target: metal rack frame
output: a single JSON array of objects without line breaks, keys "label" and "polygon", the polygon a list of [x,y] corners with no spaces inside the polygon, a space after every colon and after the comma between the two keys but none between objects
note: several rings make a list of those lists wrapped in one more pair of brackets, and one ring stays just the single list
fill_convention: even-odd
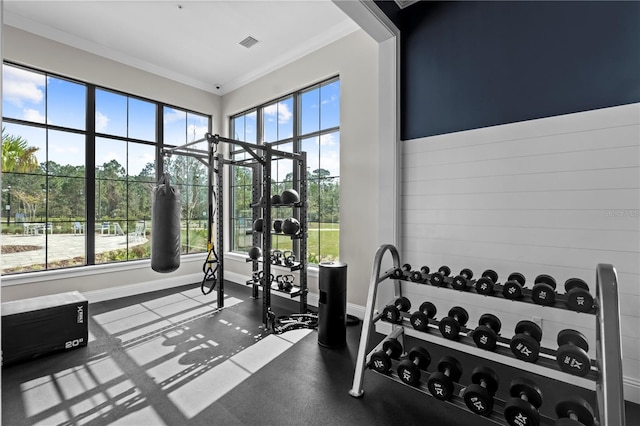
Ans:
[{"label": "metal rack frame", "polygon": [[[292,153],[275,149],[273,144],[259,145],[207,133],[204,138],[176,147],[163,149],[161,154],[166,156],[174,154],[194,157],[208,168],[208,244],[211,244],[214,221],[216,228],[216,246],[220,251],[224,252],[224,208],[223,197],[224,165],[248,167],[253,169],[252,194],[252,220],[259,218],[262,209],[264,223],[270,225],[263,227],[262,235],[254,232],[252,239],[254,246],[262,246],[263,260],[252,260],[252,271],[257,272],[261,263],[264,276],[268,278],[271,274],[271,264],[267,259],[272,247],[271,233],[271,164],[273,159],[286,159],[293,160],[298,178],[295,184],[300,197],[300,203],[288,207],[296,208],[294,216],[300,221],[300,231],[294,245],[300,262],[295,269],[300,271],[299,282],[299,290],[295,293],[300,299],[300,313],[307,313],[307,237],[308,233],[307,220],[307,193],[306,152]],[[251,157],[240,160],[225,159],[223,153],[217,153],[217,146],[221,143],[240,145]],[[218,266],[216,280],[218,308],[224,307],[224,257],[221,252],[215,261]],[[263,325],[268,326],[271,313],[271,286],[266,284],[268,279],[263,286]],[[207,141],[207,150],[192,148],[192,146]],[[253,294],[255,298],[259,298],[259,286],[255,284]],[[262,196],[265,202],[259,202]],[[215,200],[213,194],[218,194]],[[214,212],[214,202],[216,207]]]},{"label": "metal rack frame", "polygon": [[[598,264],[596,268],[596,356],[595,365],[597,372],[594,379],[596,383],[595,388],[597,399],[597,416],[601,426],[617,426],[625,424],[625,418],[622,373],[622,356],[620,330],[620,317],[618,301],[617,275],[614,266],[607,264]],[[393,269],[400,268],[400,257],[395,246],[388,244],[380,247],[376,253],[374,260],[358,352],[352,387],[348,393],[354,397],[360,397],[364,395],[363,381],[368,359],[373,351],[367,353],[367,346],[374,324],[382,318],[382,314],[376,311],[376,304],[378,285],[392,276]],[[401,344],[405,331],[405,326],[398,324],[391,324],[392,330],[390,336],[397,337]],[[387,251],[392,255],[393,267],[385,272],[381,271],[382,259]],[[394,279],[394,298],[402,297],[402,290],[400,280]],[[466,405],[456,396],[451,403],[462,408]],[[493,416],[489,418],[496,423],[501,423],[499,417]],[[411,333],[411,336],[419,337],[418,333]],[[402,383],[391,375],[392,380]],[[552,420],[544,418],[546,422]],[[459,345],[462,351],[463,346]]]}]

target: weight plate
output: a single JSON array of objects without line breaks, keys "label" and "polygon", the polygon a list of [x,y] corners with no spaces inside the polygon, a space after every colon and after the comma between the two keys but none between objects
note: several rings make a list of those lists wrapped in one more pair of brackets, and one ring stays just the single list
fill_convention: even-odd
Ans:
[{"label": "weight plate", "polygon": [[472,383],[480,385],[482,381],[485,381],[486,389],[492,394],[490,395],[495,395],[498,388],[499,380],[497,375],[494,370],[488,367],[484,366],[480,366],[475,368],[472,372],[471,379]]},{"label": "weight plate", "polygon": [[584,350],[574,345],[564,345],[558,349],[556,356],[557,362],[560,368],[566,373],[582,377],[587,375],[591,369],[590,358]]},{"label": "weight plate", "polygon": [[405,297],[399,297],[394,303],[394,305],[400,310],[404,312],[408,312],[411,307],[411,304],[409,299]]},{"label": "weight plate", "polygon": [[401,361],[398,367],[397,372],[398,375],[403,382],[412,386],[417,386],[419,383],[421,374],[419,368],[411,361],[407,359]]},{"label": "weight plate", "polygon": [[427,302],[423,302],[420,306],[420,312],[424,313],[428,318],[434,318],[437,312],[437,308],[436,307],[432,302],[426,301]]},{"label": "weight plate", "polygon": [[467,290],[468,286],[467,285],[467,279],[461,275],[457,275],[452,281],[451,286],[452,284],[452,288],[461,291]]},{"label": "weight plate", "polygon": [[418,330],[423,332],[428,330],[429,326],[429,319],[423,312],[417,311],[412,314],[410,318],[410,322],[414,329]]},{"label": "weight plate", "polygon": [[534,285],[531,293],[531,297],[534,303],[545,306],[550,306],[555,304],[555,291],[552,287],[545,283],[539,283]]},{"label": "weight plate", "polygon": [[407,263],[403,264],[401,269],[404,271],[409,272],[412,270],[411,265]]},{"label": "weight plate", "polygon": [[493,283],[497,283],[498,279],[498,275],[496,271],[489,269],[487,270],[486,270],[482,273],[482,277],[486,277],[490,279]]},{"label": "weight plate", "polygon": [[487,416],[492,412],[493,402],[493,396],[484,388],[476,383],[467,387],[463,396],[465,403],[469,410],[478,415]]},{"label": "weight plate", "polygon": [[579,397],[572,397],[571,399],[562,401],[555,406],[556,415],[560,418],[569,418],[572,412],[577,418],[578,422],[585,426],[593,426],[595,422],[594,419],[594,412],[589,403],[585,400]]},{"label": "weight plate", "polygon": [[458,338],[460,330],[460,326],[458,322],[452,318],[446,317],[440,321],[439,325],[439,329],[443,337],[451,340],[455,340]]},{"label": "weight plate", "polygon": [[587,284],[584,280],[577,278],[569,278],[564,285],[566,293],[575,288],[579,288],[584,290],[588,292],[589,288]]},{"label": "weight plate", "polygon": [[588,352],[589,348],[588,342],[585,336],[580,332],[576,330],[569,329],[565,329],[558,333],[557,338],[557,342],[558,346],[570,345],[574,345],[584,350]]},{"label": "weight plate", "polygon": [[456,319],[460,326],[464,326],[467,324],[469,317],[468,313],[464,308],[459,306],[455,306],[450,309],[448,313],[448,316],[452,318]]},{"label": "weight plate", "polygon": [[452,381],[457,382],[460,378],[462,374],[463,370],[462,365],[456,358],[449,356],[443,356],[439,361],[437,366],[438,372],[447,375],[447,369],[448,371],[448,377],[450,377]]},{"label": "weight plate", "polygon": [[387,306],[383,309],[383,313],[382,318],[386,321],[393,323],[398,323],[402,317],[398,309],[394,306]]},{"label": "weight plate", "polygon": [[387,355],[387,354],[381,351],[379,351],[372,354],[369,364],[369,368],[381,373],[386,374],[390,371],[392,365],[391,360]]},{"label": "weight plate", "polygon": [[487,326],[497,333],[499,333],[501,329],[501,323],[500,319],[496,316],[492,314],[488,313],[482,314],[479,320],[479,325],[483,325]]},{"label": "weight plate", "polygon": [[477,293],[484,295],[492,295],[494,290],[494,283],[490,278],[486,277],[479,278],[476,282],[475,286]]},{"label": "weight plate", "polygon": [[440,372],[433,372],[427,382],[427,386],[429,390],[433,397],[440,400],[445,401],[450,399],[453,393],[454,387],[453,381],[447,376]]},{"label": "weight plate", "polygon": [[385,352],[389,352],[389,356],[393,359],[398,359],[402,353],[402,346],[398,340],[394,339],[386,339],[382,344],[382,348]]},{"label": "weight plate", "polygon": [[425,274],[429,274],[430,270],[430,269],[427,265],[421,267],[421,272]]},{"label": "weight plate", "polygon": [[421,282],[423,279],[422,273],[419,271],[412,271],[410,274],[410,280],[414,282]]},{"label": "weight plate", "polygon": [[451,270],[448,266],[444,265],[440,267],[438,271],[439,272],[445,276],[449,276],[451,272]]},{"label": "weight plate", "polygon": [[437,273],[432,274],[430,280],[430,281],[432,285],[440,287],[445,285],[445,278],[443,274],[439,272],[435,272]]},{"label": "weight plate", "polygon": [[418,368],[422,370],[426,370],[429,365],[431,361],[431,357],[429,353],[425,348],[420,346],[416,346],[411,349],[408,353],[408,359],[415,364],[415,360],[418,359]]},{"label": "weight plate", "polygon": [[522,395],[526,395],[527,401],[536,408],[540,408],[543,399],[541,390],[537,384],[531,380],[523,377],[519,377],[512,380],[509,388],[509,392],[512,397],[520,399]]},{"label": "weight plate", "polygon": [[545,274],[540,274],[535,278],[534,283],[535,284],[546,284],[553,288],[554,290],[556,287],[556,281],[552,276]]},{"label": "weight plate", "polygon": [[466,268],[460,271],[460,275],[464,276],[467,280],[469,280],[473,278],[473,273],[470,269]]},{"label": "weight plate", "polygon": [[515,398],[515,397],[508,400],[505,406],[504,413],[503,412],[505,419],[510,426],[539,426],[540,422],[540,419],[538,411],[532,404],[520,398]]},{"label": "weight plate", "polygon": [[497,336],[495,331],[486,326],[482,325],[477,327],[474,331],[472,335],[473,340],[477,347],[486,350],[492,351],[495,349],[497,342]]},{"label": "weight plate", "polygon": [[522,296],[522,285],[518,282],[514,280],[508,280],[504,285],[502,291],[503,296],[507,299],[511,300],[520,299]]},{"label": "weight plate", "polygon": [[513,272],[515,273],[511,273],[508,277],[508,281],[515,281],[521,284],[521,286],[524,286],[526,281],[524,275],[518,272]]},{"label": "weight plate", "polygon": [[540,342],[542,337],[542,330],[539,325],[531,321],[527,320],[522,320],[516,324],[515,331],[516,334],[527,334],[529,335],[538,342]]},{"label": "weight plate", "polygon": [[404,277],[404,273],[403,272],[400,268],[395,268],[392,273],[392,278],[397,279],[401,279]]},{"label": "weight plate", "polygon": [[517,358],[526,362],[536,362],[539,356],[540,346],[539,342],[534,339],[530,336],[525,334],[518,334],[512,338],[510,342],[510,347],[512,352]]},{"label": "weight plate", "polygon": [[569,309],[579,312],[589,312],[593,309],[594,301],[593,296],[587,291],[583,289],[579,288],[573,288],[565,295],[566,299],[565,303]]}]

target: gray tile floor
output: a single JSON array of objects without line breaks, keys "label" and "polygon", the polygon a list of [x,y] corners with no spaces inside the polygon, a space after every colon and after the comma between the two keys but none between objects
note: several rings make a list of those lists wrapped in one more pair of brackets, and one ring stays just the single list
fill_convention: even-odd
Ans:
[{"label": "gray tile floor", "polygon": [[[361,330],[359,326],[347,327],[347,347],[330,349],[317,345],[317,331],[304,330],[275,335],[265,332],[260,323],[262,301],[250,298],[250,287],[226,284],[225,309],[217,310],[214,295],[203,296],[195,285],[98,303],[90,306],[90,344],[86,347],[2,368],[2,424],[7,425],[410,425],[487,425],[496,423],[397,383],[370,371],[365,372],[364,397],[354,398],[347,393],[351,388]],[[545,378],[539,384],[544,394],[543,415],[551,415],[556,401],[572,393],[579,393],[593,402],[593,393]],[[527,375],[508,366],[488,363],[501,377],[497,398],[507,399],[508,383],[516,375]],[[274,311],[281,316],[294,311],[298,304],[274,296]],[[455,353],[466,368],[460,383],[468,383],[470,372],[479,360]],[[435,360],[453,351],[445,347],[430,344],[427,348]],[[626,419],[637,419],[640,414],[639,406],[629,404]],[[375,345],[384,337],[376,334],[369,346]],[[408,346],[419,342],[404,341]]]}]

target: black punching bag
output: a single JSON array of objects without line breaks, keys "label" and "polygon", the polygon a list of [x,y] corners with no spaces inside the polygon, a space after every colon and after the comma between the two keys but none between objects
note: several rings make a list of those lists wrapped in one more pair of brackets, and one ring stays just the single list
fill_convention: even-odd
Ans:
[{"label": "black punching bag", "polygon": [[151,266],[154,271],[162,273],[167,273],[172,272],[179,268],[180,264],[181,237],[180,226],[181,202],[180,191],[169,185],[169,174],[164,174],[158,183],[153,189],[152,194],[152,211],[151,215],[152,223],[151,246]]}]

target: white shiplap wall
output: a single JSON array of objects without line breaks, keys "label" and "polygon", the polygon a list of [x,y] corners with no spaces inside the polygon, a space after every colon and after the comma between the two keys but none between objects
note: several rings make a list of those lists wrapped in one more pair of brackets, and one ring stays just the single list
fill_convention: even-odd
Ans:
[{"label": "white shiplap wall", "polygon": [[[556,278],[560,292],[566,279],[576,277],[584,279],[594,292],[596,263],[612,263],[618,271],[624,365],[625,399],[640,403],[640,104],[621,106],[424,138],[403,142],[401,260],[419,268],[423,263],[435,269],[446,263],[456,273],[468,266],[478,275],[487,268],[495,269],[503,279],[514,270],[523,273],[530,284],[538,274],[549,274]],[[439,319],[454,305],[463,305],[470,313],[469,324],[475,326],[481,313],[493,312],[503,320],[503,336],[512,337],[516,321],[521,319],[542,318],[544,346],[557,349],[556,336],[561,329],[572,328],[584,332],[591,343],[590,355],[594,358],[595,323],[594,316],[538,306],[419,286],[408,286],[404,290],[416,305],[429,298],[437,304]]]}]

